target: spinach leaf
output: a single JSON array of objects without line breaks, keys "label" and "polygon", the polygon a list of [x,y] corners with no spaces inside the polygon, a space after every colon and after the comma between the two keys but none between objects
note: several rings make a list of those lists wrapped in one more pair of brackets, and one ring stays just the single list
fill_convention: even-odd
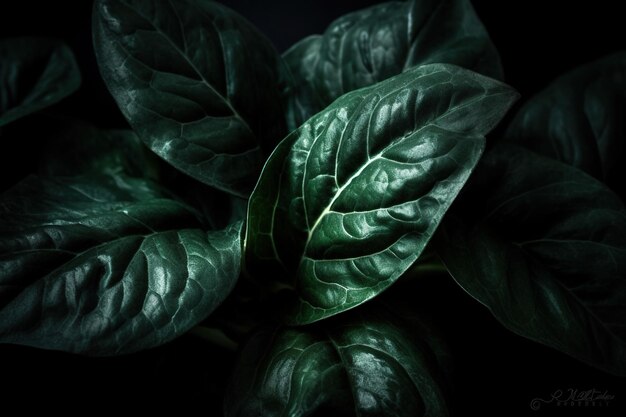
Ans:
[{"label": "spinach leaf", "polygon": [[446,63],[455,64],[498,79],[503,78],[499,56],[487,33],[468,0],[414,0],[404,2],[392,1],[344,15],[332,23],[322,35],[315,35],[304,39],[285,52],[284,56],[294,80],[296,98],[289,109],[301,123],[324,108],[344,93],[379,82],[415,66],[433,63]]},{"label": "spinach leaf", "polygon": [[140,137],[154,152],[180,170],[202,182],[233,194],[247,196],[254,184],[265,157],[286,132],[282,103],[281,59],[268,40],[245,20],[226,7],[207,0],[154,1],[144,0],[97,0],[94,11],[94,42],[102,75],[125,117]]},{"label": "spinach leaf", "polygon": [[146,180],[117,175],[100,177],[48,178],[30,177],[3,195],[0,202],[0,341],[95,355],[121,354],[147,348],[166,342],[183,333],[208,315],[230,292],[239,274],[241,222],[217,233],[200,230],[194,214],[184,205],[167,197],[158,187]]},{"label": "spinach leaf", "polygon": [[59,41],[43,38],[24,37],[0,40],[0,97],[0,127],[20,118],[54,104],[74,92],[80,86],[81,78],[75,58],[68,46]]},{"label": "spinach leaf", "polygon": [[247,263],[250,271],[285,280],[295,287],[297,300],[290,322],[302,324],[315,321],[354,307],[375,296],[394,282],[419,256],[444,214],[472,171],[483,150],[486,133],[495,126],[518,95],[511,88],[496,81],[452,65],[434,64],[411,69],[379,84],[346,94],[288,136],[272,154],[250,199],[246,240]]},{"label": "spinach leaf", "polygon": [[225,400],[225,415],[229,417],[260,415],[266,416],[303,415],[379,416],[385,415],[404,416],[445,416],[449,414],[445,400],[446,388],[444,376],[434,349],[439,349],[441,342],[433,337],[425,323],[410,322],[392,314],[382,306],[370,303],[364,311],[360,309],[316,326],[300,328],[270,328],[259,331],[250,339],[241,352]]},{"label": "spinach leaf", "polygon": [[619,52],[578,68],[558,78],[543,91],[533,97],[520,109],[506,132],[506,136],[511,142],[521,145],[539,153],[559,160],[581,169],[605,183],[626,201],[626,167],[623,162],[626,155],[626,122],[624,116],[626,112],[626,52]]},{"label": "spinach leaf", "polygon": [[577,169],[511,145],[496,147],[483,158],[462,196],[442,224],[441,232],[435,240],[440,255],[457,282],[471,295],[486,306],[507,327],[518,334],[562,351],[578,359],[612,373],[626,375],[626,247],[626,210],[618,197],[601,183]]}]

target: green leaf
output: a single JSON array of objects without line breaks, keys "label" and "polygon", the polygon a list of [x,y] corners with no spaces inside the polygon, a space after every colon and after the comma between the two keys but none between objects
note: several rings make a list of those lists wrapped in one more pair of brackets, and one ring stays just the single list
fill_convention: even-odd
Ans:
[{"label": "green leaf", "polygon": [[80,73],[74,56],[69,48],[62,42],[45,38],[38,38],[26,37],[0,40],[0,107],[0,127],[20,118],[54,104],[77,90],[81,81]]},{"label": "green leaf", "polygon": [[246,205],[245,200],[212,188],[180,172],[155,156],[142,142],[132,130],[120,129],[102,130],[82,121],[53,118],[46,118],[37,122],[47,125],[49,134],[41,156],[41,161],[38,172],[43,175],[60,176],[100,175],[127,175],[156,181],[174,197],[188,204],[197,210],[197,215],[202,221],[202,227],[213,230],[222,229],[229,224],[245,219]]},{"label": "green leaf", "polygon": [[32,176],[0,197],[0,341],[94,355],[106,355],[127,353],[164,343],[183,333],[211,313],[230,292],[239,274],[241,222],[217,233],[198,230],[196,217],[185,205],[164,196],[160,189],[148,181],[118,175],[114,176],[42,179]]},{"label": "green leaf", "polygon": [[404,2],[394,1],[381,4],[345,15],[333,22],[322,35],[308,37],[291,47],[283,56],[294,78],[295,98],[288,111],[298,116],[301,123],[328,105],[344,93],[376,83],[416,66],[434,63],[446,63],[455,64],[498,79],[503,78],[499,56],[487,33],[468,0],[416,0]]},{"label": "green leaf", "polygon": [[484,149],[484,136],[502,117],[517,96],[510,87],[456,66],[435,64],[411,69],[402,74],[370,87],[346,94],[288,136],[271,156],[253,193],[249,204],[246,248],[249,271],[254,274],[283,278],[292,284],[297,293],[297,304],[290,322],[302,324],[315,321],[354,307],[375,296],[394,282],[419,256],[445,212],[467,179]]},{"label": "green leaf", "polygon": [[296,329],[288,328],[265,329],[253,335],[241,352],[225,400],[225,415],[229,417],[242,416],[294,416],[317,415],[360,416],[444,416],[449,415],[445,400],[445,381],[432,345],[440,342],[431,338],[423,324],[418,325],[393,315],[379,306],[370,306],[364,311],[354,311],[335,320],[325,321],[321,325]]},{"label": "green leaf", "polygon": [[626,52],[621,52],[603,58],[578,68],[558,78],[545,89],[532,98],[519,110],[506,133],[506,138],[512,142],[525,147],[543,155],[556,159],[581,169],[605,183],[626,201],[626,166],[622,163],[626,156],[626,121],[624,117],[626,113]]},{"label": "green leaf", "polygon": [[332,102],[333,100],[328,101],[323,97],[321,88],[316,85],[315,80],[315,69],[318,61],[323,38],[321,35],[312,35],[303,39],[294,45],[283,54],[288,73],[291,77],[292,90],[284,91],[286,103],[286,115],[288,130],[292,131],[296,129],[309,118]]},{"label": "green leaf", "polygon": [[444,221],[436,242],[439,253],[457,282],[471,295],[490,309],[497,319],[514,332],[562,351],[578,359],[612,373],[626,376],[626,210],[618,197],[601,183],[577,169],[517,147],[504,145],[495,148],[483,158],[464,193]]},{"label": "green leaf", "polygon": [[94,11],[94,43],[102,75],[123,114],[140,137],[154,152],[180,170],[204,183],[241,196],[247,196],[254,184],[265,157],[286,132],[281,99],[281,59],[271,44],[244,19],[229,9],[217,3],[205,0],[159,1],[151,0],[97,0]]},{"label": "green leaf", "polygon": [[74,120],[43,120],[49,127],[48,132],[52,131],[41,153],[41,160],[38,172],[43,176],[64,176],[99,175],[103,174],[114,175],[121,174],[155,180],[159,178],[159,167],[157,159],[145,146],[132,130],[118,129],[111,129],[107,130],[99,129],[85,122]]}]

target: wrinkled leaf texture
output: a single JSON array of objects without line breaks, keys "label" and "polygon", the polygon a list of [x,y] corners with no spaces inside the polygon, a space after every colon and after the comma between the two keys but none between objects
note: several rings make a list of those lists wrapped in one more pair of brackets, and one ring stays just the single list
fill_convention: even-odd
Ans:
[{"label": "wrinkled leaf texture", "polygon": [[502,80],[503,76],[499,56],[486,31],[468,0],[414,0],[387,2],[347,14],[332,22],[323,34],[310,36],[293,45],[283,56],[293,78],[293,93],[289,108],[292,130],[347,92],[377,83],[415,66],[434,63],[444,63],[455,64],[491,77]]},{"label": "wrinkled leaf texture", "polygon": [[268,40],[243,18],[224,6],[208,0],[155,1],[151,0],[97,0],[94,7],[93,28],[95,49],[102,76],[125,117],[140,137],[154,152],[181,171],[204,183],[239,196],[249,196],[266,156],[286,133],[282,99],[282,60]]},{"label": "wrinkled leaf texture", "polygon": [[517,96],[511,88],[497,81],[452,65],[434,64],[411,69],[376,85],[346,94],[288,136],[271,156],[253,193],[249,204],[246,249],[249,270],[258,274],[284,280],[295,288],[297,299],[290,322],[301,324],[315,321],[354,307],[375,296],[394,282],[420,255],[447,209],[472,171],[484,148],[484,135],[498,123]]},{"label": "wrinkled leaf texture", "polygon": [[127,353],[161,344],[178,336],[203,319],[229,294],[239,274],[241,222],[222,231],[202,231],[192,211],[185,205],[168,197],[160,188],[147,180],[120,176],[30,177],[3,194],[0,201],[0,341],[92,355],[109,355]]},{"label": "wrinkled leaf texture", "polygon": [[414,320],[410,322],[392,314],[386,309],[374,302],[367,305],[364,311],[360,309],[321,323],[317,326],[298,328],[264,328],[253,335],[241,351],[225,399],[225,415],[229,417],[326,415],[341,416],[445,416],[449,414],[447,405],[445,375],[436,352],[440,350],[443,342],[433,335],[426,322]]}]

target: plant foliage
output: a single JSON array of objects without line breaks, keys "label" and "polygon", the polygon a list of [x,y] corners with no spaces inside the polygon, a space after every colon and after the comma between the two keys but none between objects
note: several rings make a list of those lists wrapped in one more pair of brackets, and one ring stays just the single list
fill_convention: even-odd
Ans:
[{"label": "plant foliage", "polygon": [[[626,375],[626,215],[623,180],[626,55],[618,53],[576,69],[525,102],[507,125],[494,131],[520,95],[505,83],[498,53],[468,0],[415,0],[384,3],[340,17],[322,34],[304,38],[281,55],[252,24],[225,6],[209,0],[96,0],[93,9],[93,42],[101,76],[131,129],[104,130],[74,119],[52,119],[47,146],[32,152],[39,169],[0,195],[0,341],[93,356],[119,355],[155,347],[191,331],[217,346],[239,349],[223,401],[226,416],[341,415],[445,416],[454,411],[453,370],[445,339],[420,307],[407,302],[395,283],[452,278],[471,296],[487,307],[506,328],[612,374]],[[28,119],[72,93],[81,83],[76,60],[66,45],[42,37],[0,40],[0,127]],[[1,140],[15,140],[6,129]]]}]

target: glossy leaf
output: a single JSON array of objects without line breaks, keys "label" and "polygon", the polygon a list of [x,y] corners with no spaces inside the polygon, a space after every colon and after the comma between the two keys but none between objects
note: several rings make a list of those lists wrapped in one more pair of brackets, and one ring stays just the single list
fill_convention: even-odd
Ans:
[{"label": "glossy leaf", "polygon": [[235,194],[247,196],[256,180],[265,157],[286,132],[281,99],[281,59],[270,43],[245,20],[226,7],[207,0],[156,1],[152,0],[97,0],[94,11],[94,43],[102,75],[125,117],[144,142],[156,153],[177,168],[204,183]]},{"label": "glossy leaf", "polygon": [[249,205],[246,247],[249,269],[259,275],[285,278],[296,289],[298,299],[291,322],[301,324],[315,321],[351,308],[375,296],[386,288],[415,261],[435,230],[440,220],[473,169],[484,147],[484,134],[494,127],[516,98],[516,92],[503,84],[455,66],[435,64],[412,69],[381,83],[345,95],[289,135],[272,154],[254,191]]},{"label": "glossy leaf", "polygon": [[255,334],[243,348],[225,399],[225,415],[229,417],[329,415],[352,416],[447,416],[448,412],[444,396],[445,390],[442,373],[431,345],[434,340],[422,332],[426,328],[405,321],[376,306],[368,306],[368,310],[352,312],[336,321],[325,321],[318,327],[266,329]]},{"label": "glossy leaf", "polygon": [[416,66],[434,63],[446,63],[455,64],[498,79],[503,78],[499,56],[487,33],[468,0],[415,0],[403,2],[394,1],[381,4],[345,15],[333,22],[322,35],[308,37],[296,44],[283,55],[294,78],[295,92],[297,98],[289,110],[300,117],[302,123],[344,93],[376,83]]},{"label": "glossy leaf", "polygon": [[506,136],[510,141],[583,170],[589,174],[606,183],[626,201],[626,167],[623,163],[626,153],[626,71],[626,52],[620,52],[583,66],[558,78],[544,90],[529,100],[519,111],[506,132]]},{"label": "glossy leaf", "polygon": [[0,341],[94,355],[107,355],[127,353],[161,344],[183,333],[208,315],[230,292],[239,274],[241,223],[218,233],[199,230],[193,213],[183,204],[165,197],[159,189],[148,181],[119,176],[86,177],[46,179],[30,177],[3,195],[0,204]]},{"label": "glossy leaf", "polygon": [[75,58],[68,46],[61,42],[45,38],[37,38],[27,37],[0,40],[0,95],[0,127],[15,120],[45,108],[59,101],[74,92],[80,86],[81,78]]},{"label": "glossy leaf", "polygon": [[523,336],[550,346],[606,371],[626,376],[626,210],[618,197],[601,183],[577,169],[513,146],[499,146],[485,156],[463,194],[442,225],[442,232],[435,241],[442,259],[456,280],[467,292],[489,308],[506,327]]}]

